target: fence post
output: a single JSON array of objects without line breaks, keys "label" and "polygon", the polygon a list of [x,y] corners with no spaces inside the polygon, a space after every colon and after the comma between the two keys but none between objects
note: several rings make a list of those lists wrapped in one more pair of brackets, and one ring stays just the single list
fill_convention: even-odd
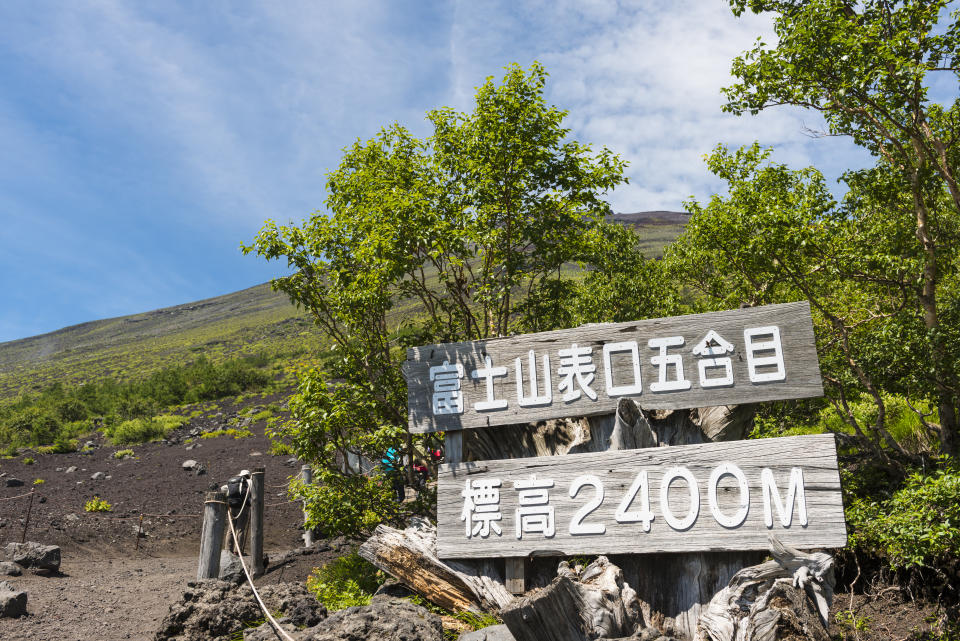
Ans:
[{"label": "fence post", "polygon": [[[312,530],[306,525],[308,518],[306,510],[304,508],[304,532],[303,536],[305,547],[311,547],[314,543]],[[312,467],[309,465],[302,465],[301,470],[301,478],[304,485],[310,485],[312,482]]]},{"label": "fence post", "polygon": [[253,559],[253,576],[257,577],[262,575],[265,569],[263,558],[263,529],[264,507],[264,483],[265,467],[256,467],[251,473],[251,512],[250,516],[251,552]]},{"label": "fence post", "polygon": [[206,493],[204,507],[200,552],[197,576],[198,580],[219,578],[220,555],[223,542],[227,507],[224,494],[219,491]]},{"label": "fence post", "polygon": [[36,489],[32,487],[30,494],[30,502],[28,508],[27,514],[25,520],[21,538],[21,544],[25,543],[26,534],[30,519]]}]

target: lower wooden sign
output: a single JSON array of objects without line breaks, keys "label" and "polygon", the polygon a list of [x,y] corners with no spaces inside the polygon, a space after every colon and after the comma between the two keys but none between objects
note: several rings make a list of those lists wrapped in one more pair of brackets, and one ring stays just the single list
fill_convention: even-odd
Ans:
[{"label": "lower wooden sign", "polygon": [[847,542],[834,436],[828,434],[778,438],[446,465],[440,467],[438,494],[438,557],[443,558],[523,557],[528,555],[629,554],[731,550],[767,550],[769,533],[787,545],[799,548],[840,548]]}]

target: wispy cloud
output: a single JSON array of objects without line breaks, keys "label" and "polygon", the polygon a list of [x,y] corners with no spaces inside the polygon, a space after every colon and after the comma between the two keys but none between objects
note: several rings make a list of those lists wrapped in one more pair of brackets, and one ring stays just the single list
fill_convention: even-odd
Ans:
[{"label": "wispy cloud", "polygon": [[82,3],[6,3],[0,6],[0,142],[0,341],[106,315],[126,313],[223,293],[265,280],[282,268],[236,253],[238,242],[252,239],[264,218],[298,219],[323,205],[324,174],[338,165],[342,148],[396,120],[425,135],[424,112],[441,104],[469,110],[476,86],[511,62],[543,61],[551,75],[549,100],[570,111],[568,123],[576,139],[610,147],[628,160],[631,183],[611,196],[616,210],[677,209],[691,193],[703,198],[721,187],[706,171],[700,158],[718,142],[740,145],[756,139],[779,148],[778,158],[795,164],[817,163],[830,172],[863,160],[844,140],[809,141],[803,134],[803,124],[816,126],[816,118],[786,111],[739,119],[722,113],[719,88],[729,83],[729,62],[759,35],[770,38],[770,24],[758,18],[733,19],[725,2],[535,0],[530,2],[399,2],[380,0],[335,3],[289,0],[282,2],[130,3],[117,0],[88,0]]}]

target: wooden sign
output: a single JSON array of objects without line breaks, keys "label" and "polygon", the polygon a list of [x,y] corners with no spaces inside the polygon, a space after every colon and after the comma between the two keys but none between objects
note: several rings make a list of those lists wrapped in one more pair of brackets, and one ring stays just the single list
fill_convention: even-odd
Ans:
[{"label": "wooden sign", "polygon": [[723,550],[768,550],[768,535],[774,534],[782,543],[799,548],[846,546],[846,533],[834,437],[830,435],[803,436],[483,462],[440,466],[438,494],[438,557],[443,558],[523,557],[528,555],[637,554]]},{"label": "wooden sign", "polygon": [[808,302],[803,302],[614,324],[595,324],[578,328],[497,339],[410,348],[403,370],[408,384],[409,425],[415,433],[533,422],[555,418],[613,413],[620,397],[634,397],[645,409],[676,409],[814,397],[823,393]]}]

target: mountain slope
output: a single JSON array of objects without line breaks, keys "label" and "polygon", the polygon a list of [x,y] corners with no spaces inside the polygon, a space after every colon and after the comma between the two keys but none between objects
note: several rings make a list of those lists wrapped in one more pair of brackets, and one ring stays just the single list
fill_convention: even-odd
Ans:
[{"label": "mountain slope", "polygon": [[0,398],[40,389],[54,382],[78,383],[106,376],[122,379],[143,374],[167,365],[193,360],[201,353],[214,361],[242,355],[283,352],[292,357],[318,348],[319,334],[305,313],[291,305],[286,295],[272,291],[267,283],[222,296],[133,315],[89,322],[41,335],[0,344]]},{"label": "mountain slope", "polygon": [[[0,344],[0,399],[42,389],[54,383],[77,384],[109,376],[120,380],[142,376],[165,366],[192,361],[201,354],[214,361],[245,355],[263,353],[282,356],[285,371],[295,371],[303,361],[321,350],[321,335],[305,313],[291,305],[286,295],[271,291],[268,283],[222,296],[133,315],[83,323],[45,334]],[[643,251],[647,257],[661,256],[663,247],[681,232],[690,215],[679,212],[651,211],[613,215],[609,220],[632,228],[640,238]],[[417,310],[402,307],[398,312],[413,313]]]}]

